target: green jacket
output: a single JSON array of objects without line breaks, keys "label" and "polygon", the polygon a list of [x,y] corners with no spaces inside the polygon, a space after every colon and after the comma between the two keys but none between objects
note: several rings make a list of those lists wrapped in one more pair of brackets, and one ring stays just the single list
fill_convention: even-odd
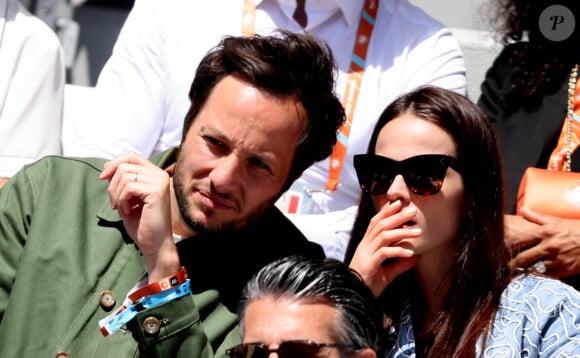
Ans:
[{"label": "green jacket", "polygon": [[[107,190],[108,182],[97,179],[105,160],[78,158],[47,157],[22,169],[0,191],[0,358],[17,358],[57,357],[59,352],[67,353],[63,357],[81,358],[96,357],[179,357],[200,358],[226,355],[224,350],[240,342],[237,324],[236,303],[244,280],[263,264],[284,255],[296,253],[323,256],[321,247],[308,241],[275,207],[267,215],[267,222],[254,225],[249,238],[244,232],[222,235],[215,239],[238,244],[217,246],[221,252],[211,252],[203,248],[190,252],[190,242],[204,242],[214,238],[187,238],[180,252],[192,284],[192,294],[151,309],[142,311],[127,326],[128,330],[103,337],[99,330],[98,321],[120,306],[128,291],[143,277],[144,263],[137,248],[126,234],[117,212],[111,210]],[[158,166],[164,167],[173,162],[176,150],[171,149],[152,159]],[[142,324],[148,317],[155,317],[161,326],[154,334],[146,334]],[[101,299],[103,292],[112,292],[115,298],[113,306]],[[215,268],[245,273],[241,275],[217,275]],[[221,257],[238,259],[233,267],[229,266],[230,260]],[[256,241],[253,236],[262,238]]]}]

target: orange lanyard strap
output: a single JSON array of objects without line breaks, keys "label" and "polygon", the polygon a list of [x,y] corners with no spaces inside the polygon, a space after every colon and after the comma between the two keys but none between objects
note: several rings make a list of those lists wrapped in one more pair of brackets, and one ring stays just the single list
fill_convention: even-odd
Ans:
[{"label": "orange lanyard strap", "polygon": [[[364,6],[358,28],[345,89],[342,100],[342,103],[345,109],[346,121],[337,134],[337,142],[333,149],[330,159],[329,168],[329,175],[325,189],[332,191],[336,190],[339,183],[339,179],[347,149],[350,132],[366,63],[366,59],[368,47],[373,30],[378,9],[378,0],[366,0]],[[245,0],[242,21],[242,33],[247,36],[252,36],[255,32],[255,16],[256,8],[254,0]]]},{"label": "orange lanyard strap", "polygon": [[571,171],[571,161],[572,153],[580,143],[580,78],[578,78],[578,70],[579,66],[575,65],[571,72],[568,85],[568,92],[567,110],[566,115],[558,141],[556,148],[553,150],[548,163],[548,169],[552,170],[567,171]]},{"label": "orange lanyard strap", "polygon": [[349,137],[359,93],[365,68],[368,45],[370,41],[378,9],[378,2],[374,0],[366,0],[360,19],[351,60],[348,76],[345,89],[342,100],[346,115],[346,122],[340,129],[338,134],[337,141],[330,158],[329,169],[329,177],[325,189],[333,191],[337,189],[339,183],[339,179],[347,149]]}]

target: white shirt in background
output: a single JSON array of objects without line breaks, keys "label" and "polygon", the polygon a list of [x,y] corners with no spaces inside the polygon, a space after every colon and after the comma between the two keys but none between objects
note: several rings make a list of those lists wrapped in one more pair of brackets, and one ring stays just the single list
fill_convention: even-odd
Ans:
[{"label": "white shirt in background", "polygon": [[62,48],[57,36],[43,21],[32,15],[16,0],[0,0],[0,177],[11,177],[24,165],[50,154],[62,154],[61,143],[61,134],[65,77],[65,69]]}]

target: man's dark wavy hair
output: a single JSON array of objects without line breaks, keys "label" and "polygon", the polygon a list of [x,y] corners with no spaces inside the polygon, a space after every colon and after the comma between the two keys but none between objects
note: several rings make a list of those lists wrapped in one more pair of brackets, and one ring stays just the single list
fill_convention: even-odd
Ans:
[{"label": "man's dark wavy hair", "polygon": [[284,190],[310,165],[329,156],[337,139],[336,134],[345,119],[344,109],[334,90],[337,71],[332,52],[328,46],[311,35],[296,33],[280,30],[269,36],[256,35],[251,37],[239,36],[227,36],[203,58],[197,69],[189,94],[191,106],[186,116],[183,131],[184,139],[192,123],[206,102],[212,90],[218,82],[228,75],[234,75],[277,98],[295,97],[303,106],[307,114],[307,119],[301,140],[297,147],[289,178]]}]

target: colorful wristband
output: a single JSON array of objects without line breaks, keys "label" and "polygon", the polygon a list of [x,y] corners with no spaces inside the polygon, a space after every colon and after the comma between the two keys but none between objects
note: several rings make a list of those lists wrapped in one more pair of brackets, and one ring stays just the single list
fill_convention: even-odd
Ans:
[{"label": "colorful wristband", "polygon": [[181,270],[177,273],[166,277],[158,281],[149,284],[136,290],[135,292],[129,293],[128,297],[130,301],[134,302],[141,298],[159,293],[177,286],[183,283],[187,280],[187,273],[184,267],[181,267]]},{"label": "colorful wristband", "polygon": [[137,316],[138,312],[148,309],[153,308],[191,293],[190,281],[187,279],[183,283],[175,287],[150,296],[143,297],[138,301],[131,305],[121,310],[117,310],[114,314],[110,315],[99,321],[100,331],[105,337],[115,332],[125,325],[135,317]]}]

